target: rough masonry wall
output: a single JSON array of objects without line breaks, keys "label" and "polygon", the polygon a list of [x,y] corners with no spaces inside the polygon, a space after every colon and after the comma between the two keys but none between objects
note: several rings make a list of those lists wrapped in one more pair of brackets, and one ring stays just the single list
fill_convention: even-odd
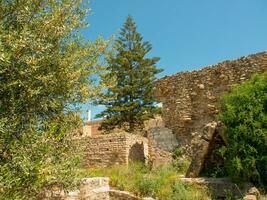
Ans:
[{"label": "rough masonry wall", "polygon": [[132,135],[125,133],[119,133],[115,134],[100,135],[84,139],[86,140],[85,156],[84,161],[86,167],[103,167],[110,166],[116,164],[128,164],[128,162],[136,160],[145,162],[148,151],[147,143],[146,139],[140,136]]},{"label": "rough masonry wall", "polygon": [[150,163],[154,166],[157,166],[162,164],[166,164],[166,163],[171,161],[172,157],[171,152],[173,152],[178,145],[177,139],[175,134],[173,134],[172,130],[169,129],[165,127],[157,127],[150,129],[148,132],[148,143],[149,151],[148,149],[149,155],[149,159]]},{"label": "rough masonry wall", "polygon": [[87,121],[83,127],[82,137],[89,137],[99,135],[103,133],[99,130],[98,129],[101,125],[102,120],[96,120],[94,121],[89,121],[89,122]]},{"label": "rough masonry wall", "polygon": [[130,134],[126,134],[126,161],[127,163],[135,161],[139,161],[145,163],[148,161],[148,142],[147,138],[142,137],[139,135]]},{"label": "rough masonry wall", "polygon": [[221,63],[203,68],[203,69],[190,72],[183,72],[170,76],[165,77],[157,81],[155,95],[158,100],[163,103],[163,118],[167,127],[173,130],[176,134],[181,145],[190,147],[193,136],[197,135],[201,135],[201,130],[205,124],[214,120],[216,115],[219,111],[218,105],[221,94],[229,90],[233,84],[236,84],[249,79],[254,73],[261,73],[267,70],[267,52],[262,52],[235,60],[231,61],[225,61]]}]

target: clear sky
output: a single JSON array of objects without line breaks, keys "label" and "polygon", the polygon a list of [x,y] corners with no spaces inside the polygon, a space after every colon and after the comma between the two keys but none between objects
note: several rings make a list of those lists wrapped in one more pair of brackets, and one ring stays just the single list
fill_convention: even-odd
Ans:
[{"label": "clear sky", "polygon": [[[89,39],[94,40],[97,36],[101,35],[106,38],[118,33],[127,16],[131,15],[134,19],[137,25],[138,30],[143,36],[145,41],[149,41],[154,46],[149,56],[159,56],[161,59],[157,66],[165,70],[160,76],[170,75],[182,71],[197,69],[211,64],[215,64],[224,60],[234,59],[246,55],[267,50],[267,0],[92,0],[91,5],[92,13],[87,19],[90,27],[83,32],[84,36]],[[101,110],[100,108],[93,108],[93,115]]]}]

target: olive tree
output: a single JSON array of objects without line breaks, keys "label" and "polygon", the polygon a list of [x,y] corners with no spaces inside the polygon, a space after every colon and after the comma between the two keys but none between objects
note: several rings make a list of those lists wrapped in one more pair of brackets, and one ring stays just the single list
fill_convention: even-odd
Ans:
[{"label": "olive tree", "polygon": [[76,181],[76,174],[79,162],[79,156],[76,148],[69,139],[72,132],[79,126],[80,118],[78,112],[80,104],[87,101],[90,95],[94,95],[94,85],[91,78],[97,71],[98,59],[105,49],[106,42],[100,39],[94,42],[85,41],[79,31],[86,26],[85,17],[89,11],[89,6],[82,0],[1,0],[0,5],[0,199],[35,199],[40,192],[54,185],[67,188],[73,185]]}]

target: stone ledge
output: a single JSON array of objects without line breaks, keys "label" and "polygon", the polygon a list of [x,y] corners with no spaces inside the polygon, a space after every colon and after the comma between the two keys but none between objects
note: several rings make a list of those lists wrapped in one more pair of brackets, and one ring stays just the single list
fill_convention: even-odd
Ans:
[{"label": "stone ledge", "polygon": [[138,197],[128,192],[124,191],[116,190],[113,189],[109,191],[110,196],[110,200],[155,200],[154,198],[148,197],[143,197],[145,198]]},{"label": "stone ledge", "polygon": [[244,200],[254,200],[252,196],[255,196],[255,200],[261,200],[259,191],[250,183],[243,183],[241,187],[238,186],[229,179],[227,178],[208,178],[204,177],[198,178],[186,178],[180,177],[180,181],[184,183],[195,184],[200,186],[209,188],[212,193],[218,198],[222,198],[226,197],[227,193],[229,192],[235,196],[239,198],[244,198]]}]

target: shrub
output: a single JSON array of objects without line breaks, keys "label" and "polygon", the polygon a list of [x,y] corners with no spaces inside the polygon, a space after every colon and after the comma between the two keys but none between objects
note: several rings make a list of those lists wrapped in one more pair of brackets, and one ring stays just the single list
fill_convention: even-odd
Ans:
[{"label": "shrub", "polygon": [[190,163],[188,162],[190,161],[183,156],[184,154],[184,149],[180,147],[176,147],[174,151],[172,153],[172,159],[173,157],[172,163],[172,167],[179,173],[180,173],[184,174],[188,168]]},{"label": "shrub", "polygon": [[193,185],[177,182],[172,185],[172,192],[169,198],[169,200],[190,200],[194,199],[201,200],[210,200],[211,198],[210,194],[209,193],[206,189],[198,187]]},{"label": "shrub", "polygon": [[177,159],[181,157],[183,154],[183,149],[180,147],[176,147],[174,151],[172,153],[172,157],[173,159]]},{"label": "shrub", "polygon": [[80,157],[78,149],[69,141],[63,138],[59,141],[47,133],[37,134],[34,132],[27,132],[18,140],[9,145],[8,154],[1,159],[0,180],[0,188],[2,189],[0,193],[0,199],[13,200],[29,199],[27,200],[35,199],[40,195],[42,195],[43,190],[50,189],[55,186],[61,189],[71,189],[79,184],[81,176],[79,168],[80,166]]},{"label": "shrub", "polygon": [[228,147],[220,150],[225,153],[226,169],[229,175],[236,181],[250,181],[256,184],[267,186],[267,106],[267,72],[263,73],[264,74],[254,76],[252,79],[241,84],[233,87],[231,92],[223,96],[221,109],[222,111],[218,118],[226,125],[226,138],[228,143]]}]

